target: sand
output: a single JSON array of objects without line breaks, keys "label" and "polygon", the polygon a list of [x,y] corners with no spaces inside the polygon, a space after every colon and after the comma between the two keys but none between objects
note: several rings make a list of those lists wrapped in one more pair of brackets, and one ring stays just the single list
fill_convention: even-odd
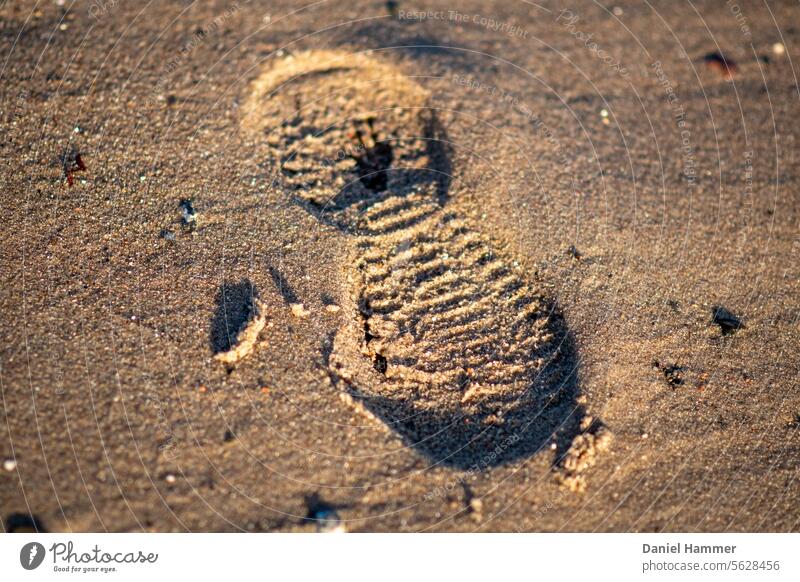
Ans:
[{"label": "sand", "polygon": [[287,2],[150,6],[105,2],[66,7],[28,2],[2,7],[3,217],[0,239],[0,388],[2,395],[0,514],[5,530],[92,531],[795,531],[798,527],[800,277],[796,159],[798,88],[792,61],[799,34],[796,5],[701,3],[684,8],[619,1],[614,6],[468,2],[459,6],[364,3],[299,8]]}]

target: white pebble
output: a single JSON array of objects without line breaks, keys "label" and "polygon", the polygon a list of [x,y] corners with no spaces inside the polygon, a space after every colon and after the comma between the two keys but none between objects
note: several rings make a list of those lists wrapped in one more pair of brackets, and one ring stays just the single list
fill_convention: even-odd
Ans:
[{"label": "white pebble", "polygon": [[775,55],[783,55],[785,52],[785,47],[782,42],[777,42],[772,45],[772,50]]},{"label": "white pebble", "polygon": [[3,464],[4,469],[9,472],[11,472],[15,470],[17,466],[16,460],[12,459],[6,459]]},{"label": "white pebble", "polygon": [[330,509],[319,512],[316,517],[317,523],[317,531],[321,533],[347,533],[347,528],[343,523],[335,510]]},{"label": "white pebble", "polygon": [[291,313],[296,317],[303,318],[309,316],[309,311],[305,308],[303,304],[299,303],[295,303],[290,305]]},{"label": "white pebble", "polygon": [[176,478],[175,475],[171,474],[167,474],[165,477],[165,481],[169,484],[173,484],[176,482]]},{"label": "white pebble", "polygon": [[470,509],[476,514],[481,514],[483,509],[483,504],[481,499],[477,498],[470,499],[469,505]]}]

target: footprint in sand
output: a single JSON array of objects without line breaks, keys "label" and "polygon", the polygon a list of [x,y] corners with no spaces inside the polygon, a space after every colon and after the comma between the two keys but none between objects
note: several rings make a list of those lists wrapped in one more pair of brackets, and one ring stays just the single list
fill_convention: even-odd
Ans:
[{"label": "footprint in sand", "polygon": [[447,139],[423,88],[393,67],[368,55],[316,50],[292,56],[267,69],[253,84],[241,126],[246,135],[264,141],[280,173],[280,187],[327,225],[332,225],[353,236],[354,266],[351,318],[336,336],[329,362],[332,375],[344,388],[348,400],[370,412],[434,462],[462,469],[491,467],[523,458],[556,444],[556,464],[565,480],[576,479],[609,439],[601,424],[588,418],[577,400],[577,357],[570,333],[558,313],[510,258],[494,251],[490,240],[448,206],[452,173]]}]

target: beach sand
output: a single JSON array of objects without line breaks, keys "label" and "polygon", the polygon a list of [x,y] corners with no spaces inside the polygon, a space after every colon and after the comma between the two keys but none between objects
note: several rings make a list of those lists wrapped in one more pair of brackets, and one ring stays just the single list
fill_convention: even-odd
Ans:
[{"label": "beach sand", "polygon": [[158,7],[99,0],[72,6],[26,2],[0,7],[3,221],[0,231],[0,391],[2,395],[0,518],[6,531],[794,531],[800,524],[800,183],[796,155],[800,93],[792,57],[800,40],[797,5],[740,2],[572,4],[513,2],[315,4],[306,8],[287,2],[163,2]]}]

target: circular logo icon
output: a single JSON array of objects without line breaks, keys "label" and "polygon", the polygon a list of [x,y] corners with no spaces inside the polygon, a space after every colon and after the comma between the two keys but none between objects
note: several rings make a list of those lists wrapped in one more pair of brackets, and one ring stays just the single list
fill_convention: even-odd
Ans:
[{"label": "circular logo icon", "polygon": [[43,545],[37,542],[30,542],[23,546],[20,552],[20,562],[23,568],[27,570],[33,570],[40,566],[44,559],[45,555],[45,549]]}]

